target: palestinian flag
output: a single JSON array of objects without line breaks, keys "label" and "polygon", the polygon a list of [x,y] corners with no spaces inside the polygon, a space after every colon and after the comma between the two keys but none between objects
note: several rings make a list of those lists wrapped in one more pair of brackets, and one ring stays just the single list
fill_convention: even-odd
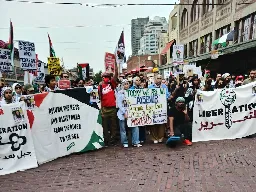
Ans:
[{"label": "palestinian flag", "polygon": [[80,63],[82,64],[77,64],[77,73],[79,78],[84,80],[89,77],[89,63]]},{"label": "palestinian flag", "polygon": [[48,33],[49,44],[50,50],[50,57],[56,57],[55,52],[53,48],[52,42],[50,37]]},{"label": "palestinian flag", "polygon": [[35,94],[33,99],[34,106],[33,110],[27,110],[27,112],[32,133],[36,150],[36,156],[39,164],[45,163],[60,157],[75,153],[84,152],[98,149],[104,147],[102,120],[98,106],[90,105],[90,94],[86,92],[86,88],[74,88],[76,89],[59,90],[52,92],[39,94]]},{"label": "palestinian flag", "polygon": [[220,38],[213,41],[213,45],[221,44],[223,46],[221,47],[225,47],[227,46],[227,42],[229,41],[233,41],[235,33],[235,32],[233,29],[232,31],[220,37]]},{"label": "palestinian flag", "polygon": [[123,64],[126,62],[125,48],[124,37],[124,32],[123,30],[118,41],[115,52],[116,60],[116,62],[119,68],[119,72],[122,73]]}]

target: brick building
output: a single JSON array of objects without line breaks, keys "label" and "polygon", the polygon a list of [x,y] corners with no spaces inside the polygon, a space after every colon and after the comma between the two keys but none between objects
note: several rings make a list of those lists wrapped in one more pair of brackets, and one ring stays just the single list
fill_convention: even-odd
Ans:
[{"label": "brick building", "polygon": [[141,55],[128,57],[130,58],[127,61],[127,72],[130,72],[135,69],[139,69],[138,68],[143,66],[148,67],[154,67],[158,65],[159,61],[159,56],[158,54],[156,55]]}]

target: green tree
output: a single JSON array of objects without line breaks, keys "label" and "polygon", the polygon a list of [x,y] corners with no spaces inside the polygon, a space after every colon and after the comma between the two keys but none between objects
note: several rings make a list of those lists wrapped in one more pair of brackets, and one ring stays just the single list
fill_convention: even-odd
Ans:
[{"label": "green tree", "polygon": [[93,78],[94,82],[98,84],[102,81],[101,75],[102,73],[101,69],[97,74],[96,72]]}]

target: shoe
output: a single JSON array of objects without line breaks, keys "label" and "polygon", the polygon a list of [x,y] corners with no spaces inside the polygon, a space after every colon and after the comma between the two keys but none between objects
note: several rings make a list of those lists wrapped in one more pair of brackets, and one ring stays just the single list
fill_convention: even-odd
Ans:
[{"label": "shoe", "polygon": [[183,142],[185,145],[190,146],[192,145],[192,142],[187,139],[186,138]]},{"label": "shoe", "polygon": [[124,149],[125,148],[128,148],[128,144],[123,144]]},{"label": "shoe", "polygon": [[141,144],[145,142],[144,141],[140,141]]},{"label": "shoe", "polygon": [[158,144],[158,141],[156,140],[154,140],[154,144]]},{"label": "shoe", "polygon": [[140,144],[134,144],[133,147],[142,147],[142,145]]},{"label": "shoe", "polygon": [[159,138],[158,143],[162,143],[163,142],[163,138],[161,139],[160,140]]}]

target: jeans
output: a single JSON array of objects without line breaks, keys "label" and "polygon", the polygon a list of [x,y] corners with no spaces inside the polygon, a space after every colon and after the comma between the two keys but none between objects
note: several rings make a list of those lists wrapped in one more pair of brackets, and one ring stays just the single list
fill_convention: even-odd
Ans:
[{"label": "jeans", "polygon": [[[120,133],[121,139],[121,143],[124,144],[128,144],[128,141],[126,131],[126,121],[124,120],[119,120]],[[132,130],[132,144],[135,145],[139,144],[139,128],[137,127],[133,127],[131,128]]]}]

